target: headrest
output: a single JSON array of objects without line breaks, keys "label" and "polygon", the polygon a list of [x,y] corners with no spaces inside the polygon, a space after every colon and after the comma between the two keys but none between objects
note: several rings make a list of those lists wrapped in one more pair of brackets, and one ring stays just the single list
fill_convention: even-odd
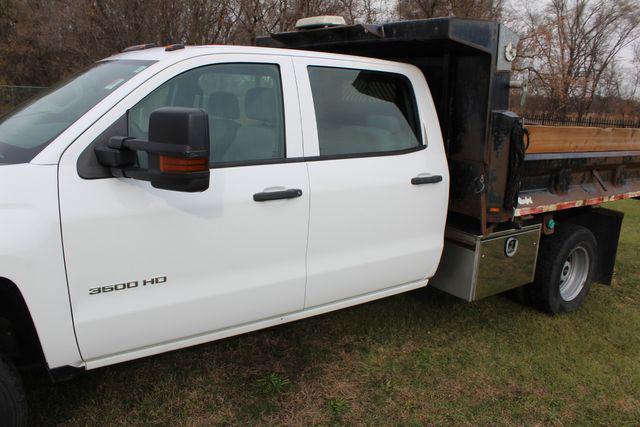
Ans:
[{"label": "headrest", "polygon": [[210,116],[218,117],[227,119],[236,120],[240,117],[239,101],[236,95],[230,92],[219,91],[210,94],[208,104],[208,112]]},{"label": "headrest", "polygon": [[244,105],[245,107],[245,115],[251,119],[269,123],[275,123],[276,115],[276,102],[274,94],[274,89],[256,87],[248,90],[245,95]]},{"label": "headrest", "polygon": [[172,106],[194,108],[197,100],[201,99],[203,91],[198,85],[194,83],[193,79],[189,79],[182,76],[177,78],[177,86]]}]

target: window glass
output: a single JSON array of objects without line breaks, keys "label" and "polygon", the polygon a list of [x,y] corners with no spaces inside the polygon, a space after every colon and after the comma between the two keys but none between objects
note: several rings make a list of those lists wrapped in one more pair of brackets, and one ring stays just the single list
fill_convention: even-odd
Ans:
[{"label": "window glass", "polygon": [[285,154],[283,104],[279,69],[277,65],[269,64],[218,64],[190,70],[170,80],[158,88],[129,111],[129,136],[147,140],[148,134],[149,116],[155,109],[166,106],[179,106],[203,109],[208,112],[212,162],[234,162],[284,158]]},{"label": "window glass", "polygon": [[413,94],[409,80],[403,75],[373,71],[322,67],[313,66],[308,69],[311,85],[318,130],[320,155],[336,155],[395,151],[420,146],[417,113]]},{"label": "window glass", "polygon": [[29,162],[59,135],[92,108],[128,80],[151,65],[154,61],[125,60],[110,60],[95,63],[91,67],[60,84],[0,119],[0,164],[12,164]]}]

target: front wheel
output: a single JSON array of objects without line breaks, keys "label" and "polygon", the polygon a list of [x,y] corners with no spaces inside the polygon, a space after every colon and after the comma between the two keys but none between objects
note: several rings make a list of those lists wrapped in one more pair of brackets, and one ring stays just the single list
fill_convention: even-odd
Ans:
[{"label": "front wheel", "polygon": [[535,298],[540,308],[554,314],[574,311],[578,309],[588,294],[594,275],[596,263],[597,243],[593,233],[586,228],[578,225],[562,223],[558,225],[556,233],[550,236],[546,236],[541,243],[533,289]]},{"label": "front wheel", "polygon": [[27,407],[25,395],[20,376],[13,364],[0,354],[0,424],[8,426],[25,426],[27,423]]}]

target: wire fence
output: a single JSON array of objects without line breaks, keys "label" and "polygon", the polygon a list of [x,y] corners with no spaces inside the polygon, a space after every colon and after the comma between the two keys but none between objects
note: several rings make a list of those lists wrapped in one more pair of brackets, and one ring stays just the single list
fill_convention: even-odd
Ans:
[{"label": "wire fence", "polygon": [[571,118],[560,118],[555,116],[543,115],[525,115],[524,120],[526,124],[535,124],[549,126],[568,126],[589,127],[612,128],[640,128],[640,119],[617,119],[590,117],[581,119]]},{"label": "wire fence", "polygon": [[0,85],[0,115],[7,113],[22,103],[33,97],[46,88],[38,86],[22,86]]}]

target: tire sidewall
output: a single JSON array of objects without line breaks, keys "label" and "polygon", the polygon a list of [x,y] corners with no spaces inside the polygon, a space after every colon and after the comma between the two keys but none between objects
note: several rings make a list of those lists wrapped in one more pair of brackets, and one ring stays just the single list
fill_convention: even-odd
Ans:
[{"label": "tire sidewall", "polygon": [[[548,309],[553,313],[558,313],[569,312],[577,310],[588,294],[595,272],[597,249],[597,244],[594,236],[589,230],[583,227],[574,225],[566,228],[559,233],[560,235],[553,237],[562,239],[560,244],[555,253],[555,260],[542,285],[544,288],[544,298],[548,304]],[[565,301],[560,294],[560,278],[564,263],[574,249],[581,245],[587,251],[589,258],[589,270],[584,286],[578,295],[570,301]]]},{"label": "tire sidewall", "polygon": [[27,424],[27,410],[25,397],[21,379],[15,367],[5,358],[0,355],[0,425],[7,426],[23,426]]}]

